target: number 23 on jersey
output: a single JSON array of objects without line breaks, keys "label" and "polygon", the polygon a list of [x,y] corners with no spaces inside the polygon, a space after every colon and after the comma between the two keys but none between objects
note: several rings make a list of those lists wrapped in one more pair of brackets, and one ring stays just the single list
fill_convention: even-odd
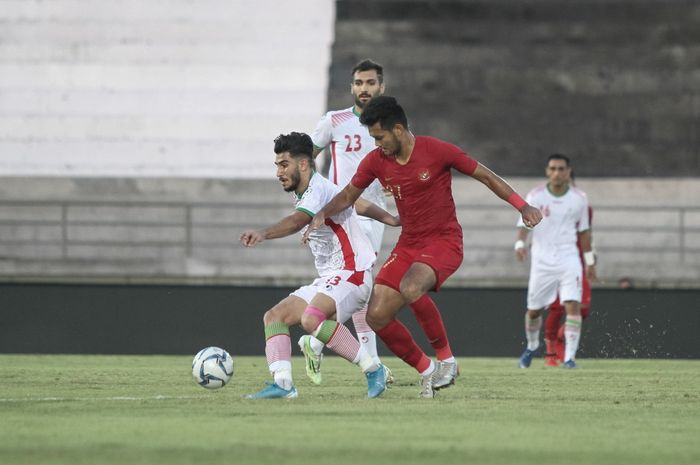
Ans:
[{"label": "number 23 on jersey", "polygon": [[361,136],[357,134],[351,136],[351,135],[346,134],[344,137],[346,141],[346,145],[345,152],[356,152],[362,150],[362,143]]}]

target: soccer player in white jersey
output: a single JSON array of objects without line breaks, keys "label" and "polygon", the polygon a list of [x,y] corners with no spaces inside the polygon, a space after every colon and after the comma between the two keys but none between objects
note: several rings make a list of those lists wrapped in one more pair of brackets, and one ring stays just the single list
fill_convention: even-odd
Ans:
[{"label": "soccer player in white jersey", "polygon": [[[375,148],[374,140],[369,134],[368,129],[359,122],[359,116],[367,103],[373,98],[384,93],[383,66],[367,59],[358,63],[352,70],[352,80],[350,86],[350,91],[354,99],[354,105],[342,110],[326,112],[310,135],[314,145],[313,157],[317,157],[326,148],[330,151],[331,158],[328,178],[335,184],[344,188],[356,172],[359,164],[366,155]],[[303,335],[299,341],[299,345],[305,356],[307,376],[316,384],[320,384],[322,380],[320,368],[321,364],[323,344],[309,335]],[[381,363],[376,346],[376,335],[366,322],[366,308],[353,314],[352,318],[359,341],[377,364]],[[385,225],[370,218],[359,216],[360,225],[371,242],[375,253],[379,255]],[[363,194],[363,198],[385,209],[387,204],[380,182],[376,179]],[[394,381],[389,368],[385,367],[388,382]]]},{"label": "soccer player in white jersey", "polygon": [[[348,208],[327,220],[323,227],[312,232],[308,243],[314,257],[319,277],[309,285],[299,288],[266,312],[263,318],[266,338],[265,351],[273,382],[259,392],[246,396],[251,399],[284,398],[298,397],[298,393],[292,379],[290,325],[301,324],[303,328],[343,358],[358,365],[366,376],[368,387],[368,397],[373,398],[382,394],[386,386],[384,367],[374,361],[343,324],[354,313],[366,307],[372,287],[372,269],[376,256],[367,238],[360,228],[354,208]],[[246,247],[253,247],[267,239],[278,238],[305,231],[312,218],[341,189],[314,171],[311,139],[307,134],[293,132],[275,139],[277,176],[285,191],[293,193],[295,211],[278,222],[261,230],[246,230],[240,236],[240,240]],[[359,212],[391,225],[399,225],[398,219],[370,202],[360,201],[355,206]]]},{"label": "soccer player in white jersey", "polygon": [[[548,183],[535,188],[525,197],[528,203],[540,209],[543,218],[539,225],[532,230],[531,265],[527,297],[527,310],[525,318],[525,330],[527,347],[519,359],[519,368],[529,368],[535,352],[540,346],[540,330],[542,326],[542,312],[559,297],[566,310],[565,331],[565,354],[563,368],[576,368],[575,358],[580,339],[582,319],[580,309],[583,273],[577,243],[578,238],[583,253],[586,275],[591,281],[595,280],[595,257],[592,250],[587,198],[584,192],[571,185],[571,168],[569,158],[561,154],[549,155],[546,170]],[[520,219],[515,250],[517,259],[523,261],[527,255],[526,242],[529,230]]]}]

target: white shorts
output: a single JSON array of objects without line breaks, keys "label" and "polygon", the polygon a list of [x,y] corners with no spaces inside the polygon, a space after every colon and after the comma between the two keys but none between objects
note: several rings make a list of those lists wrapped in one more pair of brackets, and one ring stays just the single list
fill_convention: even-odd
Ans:
[{"label": "white shorts", "polygon": [[559,264],[553,266],[534,262],[532,263],[528,287],[527,306],[528,310],[538,310],[543,309],[553,303],[558,295],[561,302],[572,301],[581,302],[582,292],[582,265],[578,255],[573,255],[569,257],[563,257]]},{"label": "white shorts", "polygon": [[[343,323],[349,319],[354,313],[363,309],[367,305],[373,284],[371,270],[366,270],[362,272],[356,272],[348,270],[339,270],[332,274],[318,278],[311,284],[301,287],[290,294],[300,298],[309,303],[319,293],[326,295],[333,299],[336,304],[336,318],[338,322]],[[351,281],[360,282],[356,285]]]},{"label": "white shorts", "polygon": [[367,237],[370,241],[375,252],[378,255],[381,249],[383,235],[385,227],[384,223],[379,222],[365,217],[359,217],[359,224]]}]

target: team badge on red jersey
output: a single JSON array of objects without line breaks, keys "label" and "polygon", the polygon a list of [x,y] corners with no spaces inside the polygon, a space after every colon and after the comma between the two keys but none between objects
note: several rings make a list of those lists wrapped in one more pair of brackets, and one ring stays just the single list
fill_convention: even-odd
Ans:
[{"label": "team badge on red jersey", "polygon": [[428,169],[425,169],[418,173],[419,180],[424,181],[426,181],[430,179],[430,173]]}]

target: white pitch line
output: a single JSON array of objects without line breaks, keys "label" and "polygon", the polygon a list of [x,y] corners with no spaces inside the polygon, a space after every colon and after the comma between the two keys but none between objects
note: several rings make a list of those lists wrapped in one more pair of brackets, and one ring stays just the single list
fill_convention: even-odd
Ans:
[{"label": "white pitch line", "polygon": [[199,399],[205,399],[213,397],[211,396],[171,396],[157,395],[159,396],[146,397],[124,396],[102,397],[37,397],[15,398],[0,398],[0,403],[38,402],[57,402],[80,401],[133,401],[156,400],[176,400]]}]

